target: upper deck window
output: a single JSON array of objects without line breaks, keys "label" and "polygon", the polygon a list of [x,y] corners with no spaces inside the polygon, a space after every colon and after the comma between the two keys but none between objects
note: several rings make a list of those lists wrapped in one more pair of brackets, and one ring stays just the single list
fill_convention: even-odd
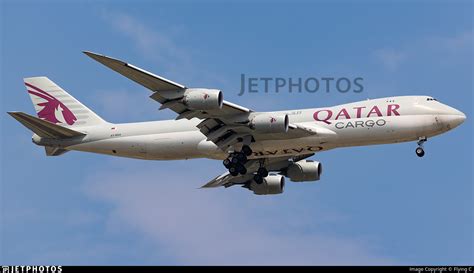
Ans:
[{"label": "upper deck window", "polygon": [[438,101],[434,98],[427,98],[427,101]]}]

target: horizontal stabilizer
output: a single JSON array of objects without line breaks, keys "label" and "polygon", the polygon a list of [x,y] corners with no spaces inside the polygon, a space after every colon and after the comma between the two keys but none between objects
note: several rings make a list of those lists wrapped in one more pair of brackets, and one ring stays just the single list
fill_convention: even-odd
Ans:
[{"label": "horizontal stabilizer", "polygon": [[63,154],[67,152],[68,152],[68,150],[60,148],[54,147],[45,147],[45,151],[47,156],[58,156]]},{"label": "horizontal stabilizer", "polygon": [[41,137],[58,139],[69,138],[79,136],[83,136],[86,134],[66,128],[49,122],[32,116],[22,112],[8,112],[11,116],[21,123],[36,134]]}]

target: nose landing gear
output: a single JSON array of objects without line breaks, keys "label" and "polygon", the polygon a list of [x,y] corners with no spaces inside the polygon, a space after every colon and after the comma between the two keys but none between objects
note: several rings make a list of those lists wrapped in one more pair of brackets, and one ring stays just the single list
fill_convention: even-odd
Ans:
[{"label": "nose landing gear", "polygon": [[423,148],[419,147],[417,148],[416,149],[416,153],[418,157],[423,157],[425,153]]},{"label": "nose landing gear", "polygon": [[424,142],[428,141],[426,137],[420,137],[417,143],[418,146],[415,151],[417,156],[419,157],[423,157],[425,154],[423,147]]}]

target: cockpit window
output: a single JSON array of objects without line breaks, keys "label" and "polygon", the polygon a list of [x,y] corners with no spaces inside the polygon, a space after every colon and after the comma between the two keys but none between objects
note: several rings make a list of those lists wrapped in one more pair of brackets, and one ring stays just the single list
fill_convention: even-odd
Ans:
[{"label": "cockpit window", "polygon": [[427,101],[438,101],[434,98],[427,98]]}]

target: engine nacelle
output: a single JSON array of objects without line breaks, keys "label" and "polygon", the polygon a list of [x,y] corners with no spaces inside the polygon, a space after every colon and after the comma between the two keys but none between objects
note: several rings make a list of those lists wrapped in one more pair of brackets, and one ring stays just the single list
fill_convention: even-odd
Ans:
[{"label": "engine nacelle", "polygon": [[286,176],[292,181],[296,182],[315,181],[319,180],[322,172],[322,165],[320,162],[309,160],[301,160],[296,162],[289,166],[286,172]]},{"label": "engine nacelle", "polygon": [[284,188],[285,184],[285,177],[281,175],[269,175],[262,180],[264,181],[260,184],[258,184],[254,181],[251,182],[248,188],[254,192],[254,194],[260,195],[279,194],[283,193]]},{"label": "engine nacelle", "polygon": [[256,116],[251,120],[250,127],[260,133],[287,133],[289,125],[289,120],[288,115],[280,115],[268,114],[264,113],[266,114],[261,114]]},{"label": "engine nacelle", "polygon": [[224,101],[222,91],[215,89],[208,89],[194,88],[192,89],[187,89],[184,93],[183,99],[183,103],[191,109],[194,110],[209,110],[218,109],[222,108],[223,102]]}]

